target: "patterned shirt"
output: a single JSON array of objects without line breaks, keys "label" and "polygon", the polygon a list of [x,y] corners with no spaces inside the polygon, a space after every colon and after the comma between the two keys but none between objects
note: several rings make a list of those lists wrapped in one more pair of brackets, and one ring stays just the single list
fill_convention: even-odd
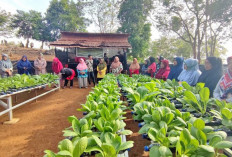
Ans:
[{"label": "patterned shirt", "polygon": [[88,68],[88,72],[93,72],[93,60],[88,60],[90,59],[86,60],[86,64]]}]

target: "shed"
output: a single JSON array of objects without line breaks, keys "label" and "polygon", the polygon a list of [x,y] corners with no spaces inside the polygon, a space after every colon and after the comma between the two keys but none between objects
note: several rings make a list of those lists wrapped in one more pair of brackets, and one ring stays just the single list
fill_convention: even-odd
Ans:
[{"label": "shed", "polygon": [[64,63],[71,63],[75,62],[75,58],[78,57],[87,57],[90,53],[94,58],[99,58],[103,57],[104,53],[108,53],[108,57],[112,57],[116,55],[120,51],[126,55],[126,53],[131,51],[130,50],[131,46],[128,41],[129,34],[113,33],[100,33],[70,32],[61,32],[61,38],[54,42],[51,42],[50,45],[56,47],[55,52],[56,52],[56,56]]}]

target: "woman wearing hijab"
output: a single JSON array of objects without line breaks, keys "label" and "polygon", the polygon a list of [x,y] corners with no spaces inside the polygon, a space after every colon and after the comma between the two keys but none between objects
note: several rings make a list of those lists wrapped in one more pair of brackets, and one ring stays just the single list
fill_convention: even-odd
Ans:
[{"label": "woman wearing hijab", "polygon": [[178,78],[178,80],[182,82],[183,81],[187,82],[188,84],[192,86],[196,85],[197,82],[201,74],[200,70],[199,72],[198,60],[194,59],[190,59],[192,58],[185,60],[184,63],[184,69],[186,69],[182,71]]},{"label": "woman wearing hijab", "polygon": [[162,60],[161,63],[160,68],[158,72],[155,76],[156,79],[164,79],[162,80],[166,81],[168,76],[170,72],[169,61],[167,60]]},{"label": "woman wearing hijab", "polygon": [[86,64],[82,58],[81,58],[77,67],[78,79],[79,88],[83,88],[81,87],[87,88],[87,82],[88,74],[88,70],[87,70],[88,68]]},{"label": "woman wearing hijab", "polygon": [[154,75],[155,71],[156,71],[156,67],[155,58],[154,57],[150,57],[150,61],[151,65],[148,67],[148,72],[149,74],[153,79]]},{"label": "woman wearing hijab", "polygon": [[232,102],[232,56],[227,58],[228,68],[226,72],[219,81],[215,89],[213,94],[214,98],[221,100],[226,100],[228,102]]},{"label": "woman wearing hijab", "polygon": [[205,87],[208,87],[210,91],[210,95],[211,97],[213,96],[213,92],[218,82],[222,76],[223,74],[222,64],[222,60],[220,58],[214,57],[208,57],[205,61],[205,68],[198,80],[198,82],[200,82],[205,83]]},{"label": "woman wearing hijab", "polygon": [[140,66],[136,58],[135,59],[134,57],[133,62],[130,66],[129,68],[130,76],[130,77],[134,74],[139,74]]},{"label": "woman wearing hijab", "polygon": [[17,65],[18,73],[20,74],[24,74],[29,75],[31,71],[32,67],[31,62],[30,64],[30,60],[29,62],[26,55],[23,55],[20,61],[18,61]]},{"label": "woman wearing hijab", "polygon": [[162,60],[164,60],[164,57],[162,56],[160,56],[156,59],[158,59],[158,63],[156,65],[156,71],[154,75],[156,75],[158,72],[160,68]]},{"label": "woman wearing hijab", "polygon": [[55,75],[56,73],[58,75],[60,72],[62,68],[63,70],[63,66],[59,59],[56,57],[53,59],[52,68],[52,69]]},{"label": "woman wearing hijab", "polygon": [[34,62],[35,72],[36,75],[45,74],[46,73],[46,69],[47,63],[45,59],[44,60],[43,55],[41,52],[38,57]]},{"label": "woman wearing hijab", "polygon": [[148,72],[148,68],[150,64],[149,60],[145,60],[144,65],[143,64],[141,71],[142,69],[142,74],[145,75],[149,75]]},{"label": "woman wearing hijab", "polygon": [[97,73],[98,71],[97,76],[97,80],[98,82],[103,79],[106,73],[107,67],[107,65],[103,58],[102,59],[101,57],[100,62],[97,67]]},{"label": "woman wearing hijab", "polygon": [[173,67],[172,67],[168,77],[168,79],[173,80],[174,78],[177,82],[178,80],[179,82],[178,77],[183,70],[183,65],[184,59],[181,57],[175,57],[173,63]]},{"label": "woman wearing hijab", "polygon": [[110,71],[111,72],[116,76],[120,74],[122,72],[123,68],[123,66],[121,62],[120,62],[118,57],[117,56],[114,58],[114,62],[111,64]]},{"label": "woman wearing hijab", "polygon": [[69,80],[70,82],[70,88],[74,87],[73,86],[73,80],[75,76],[75,71],[73,69],[67,68],[62,68],[60,72],[62,76],[62,80],[66,80],[65,81],[63,88],[66,88],[68,84]]},{"label": "woman wearing hijab", "polygon": [[12,76],[13,68],[13,66],[10,60],[11,59],[9,59],[7,54],[2,54],[2,60],[0,62],[0,75],[2,78]]}]

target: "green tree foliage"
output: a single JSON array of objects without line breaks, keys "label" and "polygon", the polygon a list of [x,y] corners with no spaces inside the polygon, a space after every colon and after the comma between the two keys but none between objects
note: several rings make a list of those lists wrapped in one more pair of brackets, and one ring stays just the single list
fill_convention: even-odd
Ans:
[{"label": "green tree foliage", "polygon": [[115,0],[88,0],[85,5],[87,7],[83,8],[85,9],[87,14],[90,18],[91,22],[97,27],[99,32],[104,33],[115,33],[117,30],[119,26],[119,21],[117,17],[119,12],[121,1]]},{"label": "green tree foliage", "polygon": [[[208,49],[207,43],[210,45],[210,55],[213,56],[216,49],[216,42],[225,37],[227,33],[225,31],[231,30],[232,12],[232,0],[171,0],[155,0],[155,8],[153,11],[153,20],[156,22],[158,29],[165,33],[172,32],[185,42],[190,44],[192,49],[192,56],[200,60],[202,56],[202,47],[205,45],[206,56],[208,56],[207,48]],[[222,38],[218,38],[221,36]]]},{"label": "green tree foliage", "polygon": [[48,9],[47,8],[46,17],[47,24],[51,30],[53,39],[57,39],[59,37],[60,31],[74,31],[72,32],[81,31],[85,31],[86,27],[86,19],[83,17],[81,1],[76,3],[74,1],[70,0],[52,0]]},{"label": "green tree foliage", "polygon": [[27,40],[26,47],[28,48],[29,43],[29,39],[34,37],[38,32],[39,26],[42,22],[42,17],[41,13],[33,10],[31,10],[28,12],[23,11],[21,10],[17,10],[17,14],[14,15],[11,22],[11,26],[12,28],[17,30],[16,35],[16,36],[21,37],[22,37]]},{"label": "green tree foliage", "polygon": [[151,26],[150,24],[146,22],[150,9],[151,11],[152,1],[150,0],[126,0],[121,4],[118,16],[121,26],[118,30],[118,32],[128,33],[130,34],[129,41],[132,47],[132,52],[133,57],[143,57],[147,55],[148,53],[150,39],[151,33]]},{"label": "green tree foliage", "polygon": [[178,38],[173,38],[161,37],[159,40],[153,41],[151,45],[151,49],[152,51],[150,55],[153,56],[157,56],[161,55],[170,60],[173,60],[173,57],[176,56],[181,56],[185,58],[189,58],[191,56],[192,48],[191,50],[191,45]]},{"label": "green tree foliage", "polygon": [[6,12],[5,10],[1,10],[0,8],[0,34],[1,36],[5,36],[9,34],[11,34],[11,29],[9,27],[9,23],[11,18],[11,14]]}]

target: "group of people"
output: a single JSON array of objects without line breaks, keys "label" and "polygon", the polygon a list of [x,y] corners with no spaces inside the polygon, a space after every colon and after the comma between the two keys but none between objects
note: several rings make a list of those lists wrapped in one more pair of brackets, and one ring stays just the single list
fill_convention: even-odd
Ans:
[{"label": "group of people", "polygon": [[[90,86],[92,81],[94,85],[102,79],[103,79],[107,72],[107,63],[106,63],[104,58],[100,58],[96,70],[97,70],[97,74],[95,78],[94,69],[94,61],[92,55],[88,55],[88,57],[85,61],[83,58],[80,58],[79,62],[76,68],[78,81],[79,88],[87,88],[89,83]],[[65,67],[64,69],[62,63],[60,62],[58,58],[54,58],[52,66],[52,68],[55,74],[59,75],[59,73],[64,81],[65,79],[65,82],[63,88],[66,88],[68,84],[69,80],[70,82],[70,88],[74,87],[73,86],[73,80],[75,75],[75,71],[72,69]],[[120,62],[119,57],[115,56],[114,59],[113,63],[110,66],[109,72],[113,73],[113,74],[117,75],[121,73],[123,69],[122,63]]]},{"label": "group of people", "polygon": [[[208,87],[210,91],[210,96],[220,100],[225,100],[228,102],[232,102],[232,56],[227,59],[228,66],[225,73],[223,73],[223,67],[221,58],[215,57],[209,57],[205,60],[204,69],[202,72],[199,69],[198,60],[190,58],[185,60],[181,57],[175,57],[173,61],[173,65],[170,69],[169,65],[169,61],[161,56],[157,58],[158,62],[156,64],[154,56],[149,58],[145,62],[141,69],[141,74],[148,75],[155,78],[165,80],[169,79],[172,80],[174,79],[180,83],[184,81],[188,83],[189,85],[194,86],[200,82],[205,83],[205,87]],[[130,76],[133,74],[139,74],[140,66],[136,58],[134,58],[133,62],[130,66],[129,70],[130,72]]]},{"label": "group of people", "polygon": [[[129,68],[129,73],[131,77],[134,74],[139,74],[140,72],[145,75],[148,75],[157,79],[167,80],[168,79],[172,80],[173,79],[180,82],[186,81],[189,85],[194,86],[199,82],[205,83],[205,87],[208,87],[210,91],[210,96],[221,100],[225,100],[232,103],[232,56],[227,59],[228,67],[224,74],[223,70],[222,61],[219,57],[208,57],[205,61],[204,70],[201,72],[199,69],[198,60],[190,58],[185,60],[181,57],[175,57],[173,61],[173,66],[170,68],[168,60],[161,56],[157,58],[157,63],[155,57],[149,57],[145,62],[141,69],[137,59],[135,57],[132,63]],[[53,72],[61,77],[61,80],[65,80],[63,87],[66,88],[70,80],[70,88],[74,87],[73,86],[73,80],[77,72],[79,88],[87,88],[93,81],[93,85],[94,85],[103,78],[107,72],[113,73],[116,76],[120,74],[123,70],[123,65],[120,59],[120,56],[115,56],[111,64],[109,64],[109,60],[106,55],[98,60],[97,68],[96,69],[97,73],[95,78],[94,69],[94,63],[93,58],[90,54],[86,60],[81,58],[76,68],[76,72],[72,69],[63,66],[59,59],[55,57],[53,60],[52,66]],[[35,74],[37,75],[46,73],[46,69],[47,63],[43,56],[41,52],[38,57],[34,62],[34,67],[33,67],[25,54],[17,63],[18,74],[31,74],[32,68],[36,69],[35,70]],[[13,70],[13,66],[7,54],[2,54],[2,59],[0,62],[0,77],[7,77],[12,76]]]},{"label": "group of people", "polygon": [[[41,52],[38,56],[38,57],[34,62],[34,67],[31,64],[28,60],[26,55],[23,55],[22,57],[17,63],[18,74],[28,74],[26,75],[32,74],[32,69],[34,68],[36,76],[37,75],[41,74],[45,74],[46,73],[46,69],[47,63],[45,59],[44,60],[43,55]],[[2,60],[0,62],[0,75],[2,78],[12,76],[13,72],[13,65],[7,54],[2,54]]]}]

